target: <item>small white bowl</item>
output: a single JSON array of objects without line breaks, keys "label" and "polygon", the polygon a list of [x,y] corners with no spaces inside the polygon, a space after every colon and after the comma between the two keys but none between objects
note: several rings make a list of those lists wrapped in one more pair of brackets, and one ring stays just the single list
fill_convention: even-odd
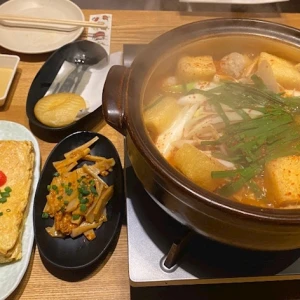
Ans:
[{"label": "small white bowl", "polygon": [[[1,93],[1,84],[4,82],[5,85],[4,88],[4,93],[0,94],[0,106],[2,106],[5,102],[14,77],[20,60],[20,57],[15,55],[8,55],[0,54],[0,91]],[[9,76],[8,80],[5,80],[5,83],[3,78],[1,78],[1,69],[4,69],[2,68],[7,69],[7,68],[12,70],[11,74]]]}]

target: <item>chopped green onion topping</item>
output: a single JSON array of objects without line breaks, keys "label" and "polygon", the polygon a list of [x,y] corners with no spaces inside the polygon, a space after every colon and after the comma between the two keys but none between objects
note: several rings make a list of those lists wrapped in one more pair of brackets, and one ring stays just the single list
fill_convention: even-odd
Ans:
[{"label": "chopped green onion topping", "polygon": [[57,197],[58,200],[60,200],[64,197],[60,195],[60,196]]},{"label": "chopped green onion topping", "polygon": [[51,185],[47,185],[47,190],[50,191],[51,187]]},{"label": "chopped green onion topping", "polygon": [[81,198],[83,199],[78,199],[80,200],[80,204],[87,204],[89,202],[88,198]]},{"label": "chopped green onion topping", "polygon": [[87,209],[87,208],[86,204],[80,204],[80,210],[81,212],[85,212]]},{"label": "chopped green onion topping", "polygon": [[13,190],[8,186],[7,187],[6,186],[4,190],[9,193]]},{"label": "chopped green onion topping", "polygon": [[78,220],[80,217],[81,216],[77,214],[73,214],[75,215],[72,215],[72,219],[74,220]]},{"label": "chopped green onion topping", "polygon": [[81,176],[77,181],[79,184],[85,177],[85,176]]},{"label": "chopped green onion topping", "polygon": [[42,213],[42,218],[45,219],[49,218],[49,214],[45,212]]},{"label": "chopped green onion topping", "polygon": [[10,193],[6,192],[2,192],[0,193],[1,197],[6,197],[4,198],[10,197]]},{"label": "chopped green onion topping", "polygon": [[68,205],[69,203],[69,201],[65,200],[64,203],[64,205]]},{"label": "chopped green onion topping", "polygon": [[93,193],[91,194],[98,195],[96,188],[93,186],[91,186],[90,189],[90,191]]},{"label": "chopped green onion topping", "polygon": [[73,193],[73,189],[67,188],[65,188],[65,191],[68,196],[69,196]]},{"label": "chopped green onion topping", "polygon": [[1,199],[0,197],[0,203],[4,203],[7,202],[7,198],[2,197]]},{"label": "chopped green onion topping", "polygon": [[3,212],[0,212],[0,216],[3,216]]},{"label": "chopped green onion topping", "polygon": [[56,191],[57,189],[58,191],[58,187],[56,185],[52,185],[52,189]]},{"label": "chopped green onion topping", "polygon": [[87,196],[91,193],[87,190],[87,188],[83,186],[79,188],[78,189],[79,193],[80,193],[85,196]]},{"label": "chopped green onion topping", "polygon": [[59,177],[60,175],[60,173],[58,172],[56,172],[52,175],[55,177]]}]

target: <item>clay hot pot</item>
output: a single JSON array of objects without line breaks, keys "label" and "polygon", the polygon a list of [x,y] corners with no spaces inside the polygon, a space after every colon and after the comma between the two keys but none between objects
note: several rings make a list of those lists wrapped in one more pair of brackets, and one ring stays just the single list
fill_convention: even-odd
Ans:
[{"label": "clay hot pot", "polygon": [[115,66],[109,71],[103,93],[103,111],[106,122],[126,136],[128,154],[137,176],[142,183],[145,189],[156,203],[176,220],[189,227],[198,233],[221,242],[244,248],[264,250],[283,250],[300,248],[300,209],[292,210],[261,208],[234,202],[207,191],[199,187],[191,182],[171,166],[158,152],[145,129],[143,121],[143,106],[148,96],[154,88],[155,79],[174,68],[178,57],[184,53],[195,55],[209,54],[215,57],[227,54],[233,51],[245,51],[254,52],[265,51],[300,62],[300,30],[278,24],[263,21],[247,19],[214,19],[189,24],[179,27],[164,34],[153,41],[137,56],[130,68]]}]

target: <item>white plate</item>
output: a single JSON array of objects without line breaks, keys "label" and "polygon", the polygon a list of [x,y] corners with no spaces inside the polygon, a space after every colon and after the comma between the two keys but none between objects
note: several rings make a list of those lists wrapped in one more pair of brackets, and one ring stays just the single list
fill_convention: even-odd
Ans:
[{"label": "white plate", "polygon": [[32,187],[29,202],[28,213],[24,228],[22,239],[22,259],[16,262],[5,264],[0,264],[0,300],[5,299],[14,291],[21,281],[29,263],[31,255],[34,238],[33,221],[33,208],[34,196],[40,174],[40,152],[37,140],[29,130],[23,126],[17,123],[6,121],[0,121],[0,140],[28,140],[32,142],[35,150],[35,162]]},{"label": "white plate", "polygon": [[[33,54],[44,53],[56,50],[62,46],[75,40],[80,36],[84,27],[72,28],[76,30],[71,30],[70,26],[64,26],[56,25],[53,27],[60,30],[29,28],[25,28],[9,26],[4,26],[4,23],[0,23],[0,46],[13,51],[21,53]],[[0,14],[9,14],[43,18],[67,19],[74,20],[84,21],[84,15],[80,8],[72,2],[68,0],[11,0],[0,5]],[[61,30],[64,28],[68,29],[65,31]],[[9,22],[5,21],[7,25]]]}]

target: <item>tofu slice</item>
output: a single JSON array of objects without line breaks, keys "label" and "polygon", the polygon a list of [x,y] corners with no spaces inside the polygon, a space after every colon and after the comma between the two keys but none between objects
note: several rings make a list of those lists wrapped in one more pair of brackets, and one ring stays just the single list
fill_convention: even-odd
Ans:
[{"label": "tofu slice", "polygon": [[262,52],[259,57],[258,65],[259,64],[260,64],[264,61],[266,61],[270,67],[277,82],[279,84],[283,87],[287,89],[300,89],[300,73],[294,65],[290,62],[286,60],[270,54],[265,52]]},{"label": "tofu slice", "polygon": [[176,73],[180,80],[187,82],[198,80],[208,81],[212,80],[216,72],[216,68],[214,64],[212,56],[198,56],[196,57],[186,56],[181,58],[178,62],[177,67],[177,73]]},{"label": "tofu slice", "polygon": [[267,190],[267,198],[275,202],[277,207],[294,207],[300,205],[300,156],[286,156],[288,157],[283,157],[273,160],[266,164],[265,169],[265,186]]},{"label": "tofu slice", "polygon": [[174,156],[173,161],[174,166],[193,182],[198,185],[208,190],[213,191],[221,184],[223,183],[223,179],[211,179],[211,171],[219,171],[226,170],[226,167],[216,160],[208,156],[200,150],[194,146],[189,144],[185,144],[180,148],[178,149]]},{"label": "tofu slice", "polygon": [[149,133],[154,139],[160,134],[170,127],[179,114],[181,109],[181,107],[177,102],[175,98],[171,97],[165,97],[150,105],[149,108],[145,110],[144,115],[144,120],[147,130],[148,128]]}]

